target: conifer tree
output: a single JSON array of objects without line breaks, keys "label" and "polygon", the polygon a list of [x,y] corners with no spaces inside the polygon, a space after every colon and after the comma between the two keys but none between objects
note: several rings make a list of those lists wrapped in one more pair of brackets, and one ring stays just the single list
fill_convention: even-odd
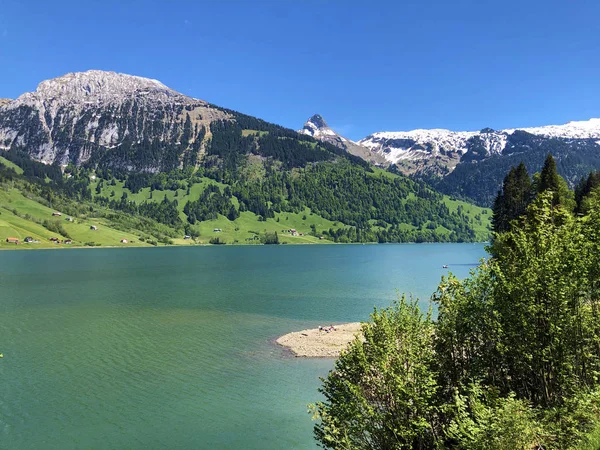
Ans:
[{"label": "conifer tree", "polygon": [[496,198],[493,208],[494,215],[493,220],[493,230],[498,233],[509,230],[511,221],[523,215],[532,197],[532,186],[530,177],[524,164],[521,162],[517,168],[513,167],[504,179],[503,187]]}]

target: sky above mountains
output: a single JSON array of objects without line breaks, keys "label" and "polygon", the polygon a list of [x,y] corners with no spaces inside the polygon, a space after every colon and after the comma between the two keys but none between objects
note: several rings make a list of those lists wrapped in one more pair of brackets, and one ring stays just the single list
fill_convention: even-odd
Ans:
[{"label": "sky above mountains", "polygon": [[332,128],[356,140],[376,131],[439,128],[467,130],[537,126],[600,117],[600,20],[600,4],[595,1],[485,1],[433,1],[276,0],[152,1],[15,1],[0,0],[0,97],[14,98],[24,92],[34,90],[40,81],[75,71],[93,69],[112,70],[156,79],[185,94],[297,129],[314,113],[322,114]]}]

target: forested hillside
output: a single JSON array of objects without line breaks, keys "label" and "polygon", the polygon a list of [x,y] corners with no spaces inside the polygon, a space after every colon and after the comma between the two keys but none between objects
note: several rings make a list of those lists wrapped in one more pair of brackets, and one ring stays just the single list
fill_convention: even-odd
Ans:
[{"label": "forested hillside", "polygon": [[[254,152],[243,154],[244,146],[238,148],[231,142],[243,142],[256,147],[259,134],[247,134],[239,130],[218,133],[223,148],[236,149],[226,152],[209,149],[211,156],[206,166],[155,174],[142,173],[69,165],[62,171],[56,166],[39,164],[16,152],[3,152],[4,162],[24,168],[21,176],[8,168],[2,172],[24,191],[35,191],[38,197],[60,199],[79,208],[117,212],[122,215],[147,219],[165,228],[151,242],[174,242],[186,235],[200,242],[207,243],[219,237],[219,243],[257,243],[265,239],[265,233],[279,233],[283,242],[429,242],[486,240],[489,232],[489,217],[488,210],[452,200],[436,193],[426,186],[376,169],[372,169],[318,149],[306,155],[325,156],[329,159],[286,170],[278,159],[262,157]],[[268,151],[286,152],[286,144],[282,149],[275,147]],[[214,229],[222,230],[216,236]]]}]

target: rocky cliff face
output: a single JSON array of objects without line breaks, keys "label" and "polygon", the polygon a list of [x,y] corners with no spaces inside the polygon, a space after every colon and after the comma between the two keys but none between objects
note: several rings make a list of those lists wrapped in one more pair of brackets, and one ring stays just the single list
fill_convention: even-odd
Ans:
[{"label": "rocky cliff face", "polygon": [[26,151],[32,158],[48,163],[66,164],[70,161],[80,165],[93,157],[101,158],[106,156],[106,152],[122,147],[128,151],[142,145],[149,147],[159,145],[172,148],[167,162],[160,153],[144,162],[144,168],[122,154],[118,159],[123,168],[155,171],[166,169],[194,153],[203,152],[203,142],[196,141],[205,139],[210,132],[208,126],[212,121],[229,117],[226,112],[203,101],[185,96],[155,80],[117,73],[92,70],[80,73],[72,73],[40,83],[35,92],[25,93],[15,100],[0,102],[0,149]]}]

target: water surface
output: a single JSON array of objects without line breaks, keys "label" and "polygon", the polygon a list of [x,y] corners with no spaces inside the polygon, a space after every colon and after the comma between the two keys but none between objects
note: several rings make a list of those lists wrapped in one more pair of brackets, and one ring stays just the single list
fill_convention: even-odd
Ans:
[{"label": "water surface", "polygon": [[388,306],[400,290],[427,300],[444,273],[443,264],[462,278],[486,254],[482,244],[362,245],[93,249],[50,251],[0,251],[0,350],[5,356],[0,361],[0,448],[25,449],[125,448],[130,449],[199,448],[222,449],[313,449],[312,424],[305,405],[318,399],[319,376],[325,376],[333,364],[332,360],[289,358],[272,340],[284,333],[324,324],[366,320],[374,306]]}]

